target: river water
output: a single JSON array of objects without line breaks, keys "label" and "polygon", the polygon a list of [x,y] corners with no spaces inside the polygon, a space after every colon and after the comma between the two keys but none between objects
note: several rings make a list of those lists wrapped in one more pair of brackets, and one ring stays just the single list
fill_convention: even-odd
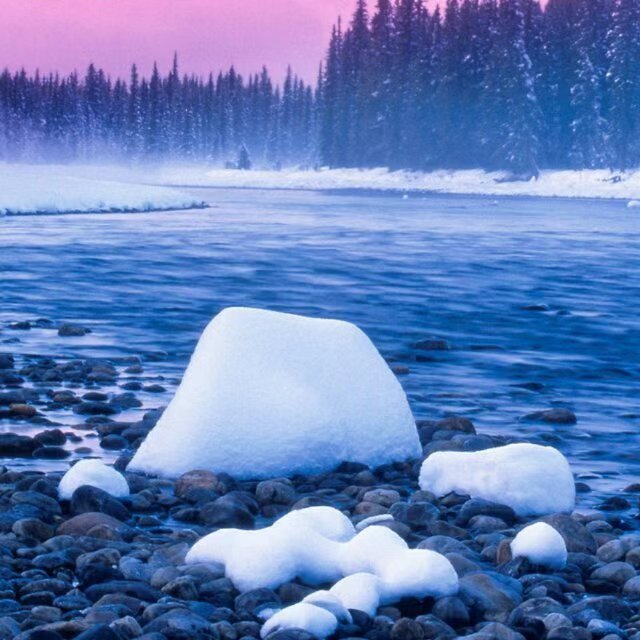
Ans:
[{"label": "river water", "polygon": [[[401,198],[397,195],[201,189],[193,191],[213,206],[206,211],[0,218],[0,351],[70,357],[144,355],[148,378],[162,380],[167,394],[143,396],[146,409],[168,401],[203,328],[220,309],[236,304],[348,320],[362,326],[385,356],[409,367],[410,373],[401,377],[416,418],[437,418],[452,412],[470,417],[480,431],[551,441],[568,455],[578,472],[596,476],[587,480],[601,497],[640,479],[640,213],[617,202],[439,196]],[[58,339],[50,330],[8,331],[8,322],[42,317],[89,325],[94,332],[83,338]],[[577,426],[557,426],[519,421],[524,414],[552,407],[570,407],[578,416]],[[450,351],[418,353],[410,347],[416,340],[433,337],[449,341]],[[542,391],[529,391],[515,385],[532,382],[544,384]],[[16,425],[0,424],[0,429],[17,431]]]}]

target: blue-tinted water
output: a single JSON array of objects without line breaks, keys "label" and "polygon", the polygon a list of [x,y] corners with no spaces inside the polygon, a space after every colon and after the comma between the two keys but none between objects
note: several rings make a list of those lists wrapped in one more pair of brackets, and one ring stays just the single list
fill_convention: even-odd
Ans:
[{"label": "blue-tinted water", "polygon": [[[29,217],[0,219],[0,321],[45,317],[88,324],[95,332],[84,338],[61,340],[48,330],[0,333],[0,340],[20,337],[21,343],[0,345],[11,352],[62,355],[119,355],[167,352],[167,360],[145,364],[147,375],[165,375],[170,393],[185,366],[201,330],[215,313],[229,305],[250,305],[316,316],[336,317],[358,323],[386,356],[408,365],[411,373],[402,377],[416,417],[430,418],[453,412],[471,416],[479,430],[532,437],[554,430],[578,471],[602,474],[590,484],[603,491],[617,491],[640,475],[640,315],[640,218],[637,211],[612,202],[430,196],[405,200],[397,196],[237,190],[197,190],[216,208],[190,212]],[[518,422],[522,414],[561,405],[577,412],[577,426],[557,427]],[[450,341],[452,351],[423,353],[427,361],[416,362],[411,343],[432,335]],[[543,392],[532,392],[511,386],[529,381],[545,384]],[[549,311],[526,311],[523,306],[547,304]],[[166,398],[144,397],[147,407]]]}]

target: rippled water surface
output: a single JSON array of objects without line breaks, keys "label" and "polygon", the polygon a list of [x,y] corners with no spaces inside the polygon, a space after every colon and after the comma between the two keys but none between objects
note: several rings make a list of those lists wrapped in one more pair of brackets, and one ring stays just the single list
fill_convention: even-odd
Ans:
[{"label": "rippled water surface", "polygon": [[[398,196],[235,190],[197,190],[214,207],[204,211],[159,213],[25,217],[0,219],[0,318],[2,326],[0,350],[61,356],[151,356],[144,369],[149,380],[162,376],[168,392],[162,396],[142,395],[146,408],[167,402],[201,331],[214,314],[229,305],[247,305],[354,321],[368,333],[386,357],[409,366],[410,374],[401,376],[417,418],[436,418],[453,411],[471,417],[479,430],[550,440],[570,455],[578,471],[600,476],[588,482],[600,491],[615,491],[640,478],[640,315],[640,218],[637,211],[615,202],[507,199],[437,196],[403,199]],[[79,322],[92,327],[93,333],[83,338],[59,339],[52,330],[10,331],[5,326],[12,320],[41,318]],[[570,407],[578,416],[578,425],[561,427],[518,421],[526,413],[555,406]],[[445,352],[417,352],[410,347],[417,340],[430,337],[446,339],[453,348]],[[535,393],[513,385],[530,382],[543,383],[543,390]],[[547,305],[544,311],[525,310],[533,305]],[[16,425],[0,425],[0,429],[17,430]]]}]

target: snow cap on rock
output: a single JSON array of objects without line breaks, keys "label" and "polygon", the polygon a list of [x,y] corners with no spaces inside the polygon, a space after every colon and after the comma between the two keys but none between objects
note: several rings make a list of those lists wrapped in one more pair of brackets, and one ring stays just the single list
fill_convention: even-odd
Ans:
[{"label": "snow cap on rock", "polygon": [[226,472],[237,478],[266,478],[323,472],[334,468],[345,460],[374,466],[421,456],[421,449],[414,420],[402,387],[368,337],[354,325],[343,321],[315,319],[257,309],[228,308],[215,317],[203,333],[176,395],[129,465],[131,470],[175,477],[192,469],[207,469],[214,472]]},{"label": "snow cap on rock", "polygon": [[510,506],[518,515],[543,515],[560,512],[571,512],[575,505],[575,485],[572,473],[566,458],[555,448],[523,443],[473,452],[437,452],[430,455],[422,465],[419,482],[422,490],[430,491],[439,496],[454,492]]},{"label": "snow cap on rock", "polygon": [[117,498],[129,497],[130,492],[128,484],[123,475],[113,468],[106,465],[101,461],[96,459],[86,459],[78,462],[69,469],[63,477],[59,484],[58,493],[60,500],[70,500],[75,490],[82,486],[86,485],[98,488]]},{"label": "snow cap on rock", "polygon": [[530,561],[534,565],[546,567],[553,569],[561,569],[565,567],[568,555],[565,541],[559,532],[551,526],[543,522],[538,522],[526,527],[519,532],[511,543],[511,550],[514,558],[523,557]]}]

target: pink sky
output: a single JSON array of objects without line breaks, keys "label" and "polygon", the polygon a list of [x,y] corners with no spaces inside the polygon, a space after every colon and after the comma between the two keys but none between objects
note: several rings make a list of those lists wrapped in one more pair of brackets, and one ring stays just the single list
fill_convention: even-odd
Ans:
[{"label": "pink sky", "polygon": [[131,63],[135,61],[146,74],[155,59],[163,69],[169,67],[175,49],[179,52],[182,71],[204,74],[234,65],[243,73],[255,70],[265,63],[279,79],[289,63],[309,81],[313,81],[327,44],[331,26],[338,15],[349,16],[356,0],[1,0],[0,17],[2,32],[0,39],[0,67],[35,69],[66,72],[76,69],[84,70],[91,61],[115,75],[127,75]]}]

